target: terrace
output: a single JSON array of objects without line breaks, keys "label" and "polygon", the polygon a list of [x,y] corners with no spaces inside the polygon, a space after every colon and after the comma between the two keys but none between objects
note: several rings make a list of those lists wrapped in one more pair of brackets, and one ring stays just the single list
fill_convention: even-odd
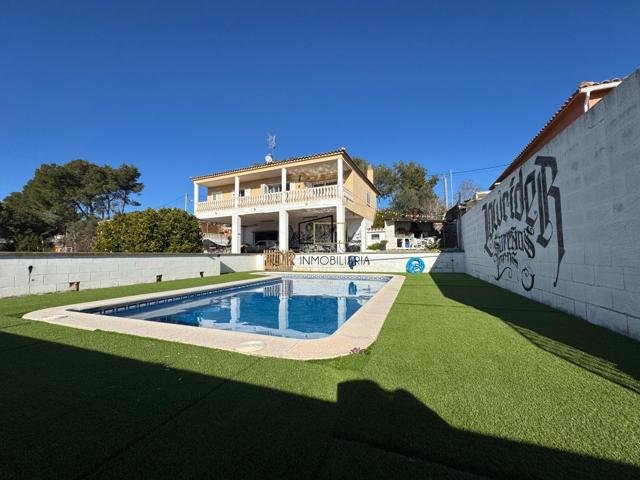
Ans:
[{"label": "terrace", "polygon": [[376,342],[362,354],[311,362],[260,357],[108,332],[81,330],[21,319],[26,312],[55,306],[251,278],[248,273],[216,277],[0,300],[0,342],[3,411],[0,458],[4,478],[347,478],[594,478],[637,478],[640,474],[640,362],[638,342],[462,274],[408,275]]}]

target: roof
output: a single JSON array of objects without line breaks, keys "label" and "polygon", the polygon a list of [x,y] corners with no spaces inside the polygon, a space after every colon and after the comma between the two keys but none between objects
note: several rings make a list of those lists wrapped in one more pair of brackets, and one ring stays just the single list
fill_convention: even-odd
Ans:
[{"label": "roof", "polygon": [[[494,188],[532,155],[546,144],[552,137],[545,142],[541,142],[544,135],[555,125],[563,114],[574,101],[580,98],[583,94],[587,94],[595,90],[606,90],[616,88],[623,80],[619,78],[614,78],[610,80],[604,80],[600,82],[594,82],[588,81],[579,83],[578,87],[552,116],[518,155],[506,168],[499,177],[495,180],[490,189]],[[589,108],[586,104],[584,112]]]},{"label": "roof", "polygon": [[281,160],[275,160],[269,163],[259,164],[241,168],[228,170],[200,176],[191,177],[192,181],[204,180],[232,174],[241,173],[254,170],[260,170],[279,165],[285,165],[307,160],[325,157],[339,154],[343,155],[352,168],[357,171],[375,192],[380,196],[380,192],[372,181],[368,179],[366,174],[352,159],[347,152],[345,148],[298,157],[293,157]]}]

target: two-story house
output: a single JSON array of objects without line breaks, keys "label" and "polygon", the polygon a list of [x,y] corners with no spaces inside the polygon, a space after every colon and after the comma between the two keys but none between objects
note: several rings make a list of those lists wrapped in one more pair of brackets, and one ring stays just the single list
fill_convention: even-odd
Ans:
[{"label": "two-story house", "polygon": [[[262,164],[191,178],[194,185],[194,213],[198,219],[209,222],[231,224],[231,253],[240,253],[243,245],[253,245],[261,241],[276,244],[279,250],[320,251],[346,252],[348,245],[359,245],[363,251],[366,247],[366,229],[371,226],[375,216],[378,191],[373,182],[373,170],[362,171],[343,148],[335,151],[283,160],[274,160],[268,155]],[[201,194],[206,190],[206,199],[202,200]]]}]

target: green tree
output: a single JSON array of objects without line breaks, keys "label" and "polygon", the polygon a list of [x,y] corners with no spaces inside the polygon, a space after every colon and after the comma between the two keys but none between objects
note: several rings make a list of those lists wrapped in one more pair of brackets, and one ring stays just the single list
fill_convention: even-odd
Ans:
[{"label": "green tree", "polygon": [[202,237],[200,227],[196,217],[182,210],[166,208],[157,210],[152,209],[124,214],[116,214],[113,219],[99,223],[95,250],[101,252],[144,252],[159,253],[163,252],[180,253],[194,253],[202,251]]},{"label": "green tree", "polygon": [[[413,161],[408,162],[398,161],[391,167],[380,165],[374,167],[374,182],[380,193],[380,198],[389,200],[389,211],[382,211],[381,215],[390,214],[399,215],[420,214],[438,218],[444,214],[444,209],[438,197],[433,190],[438,181],[437,177],[429,176],[426,168]],[[375,225],[382,223],[382,217],[378,216]],[[368,165],[366,160],[358,158],[358,162]]]},{"label": "green tree", "polygon": [[96,165],[85,160],[77,159],[63,165],[53,164],[44,164],[37,168],[32,179],[30,179],[20,192],[14,192],[4,199],[2,212],[0,212],[0,235],[10,241],[13,248],[19,250],[39,250],[43,248],[43,241],[51,235],[67,233],[68,226],[74,225],[74,231],[84,231],[75,223],[79,221],[88,222],[96,218],[109,218],[116,213],[122,213],[127,205],[136,206],[140,204],[132,198],[143,190],[143,184],[138,181],[140,173],[135,166],[125,164],[117,168]]},{"label": "green tree", "polygon": [[357,166],[362,170],[362,172],[366,173],[369,163],[368,161],[359,157],[352,157],[352,159]]}]

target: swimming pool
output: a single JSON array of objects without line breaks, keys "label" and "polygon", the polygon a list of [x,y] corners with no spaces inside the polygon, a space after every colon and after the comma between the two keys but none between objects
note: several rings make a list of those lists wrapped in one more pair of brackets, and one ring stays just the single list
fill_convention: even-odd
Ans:
[{"label": "swimming pool", "polygon": [[292,275],[279,278],[264,280],[245,285],[225,287],[128,303],[105,306],[81,311],[88,313],[191,326],[203,328],[224,330],[300,339],[315,339],[329,336],[339,328],[358,310],[381,289],[390,277],[384,276],[317,276]]}]

